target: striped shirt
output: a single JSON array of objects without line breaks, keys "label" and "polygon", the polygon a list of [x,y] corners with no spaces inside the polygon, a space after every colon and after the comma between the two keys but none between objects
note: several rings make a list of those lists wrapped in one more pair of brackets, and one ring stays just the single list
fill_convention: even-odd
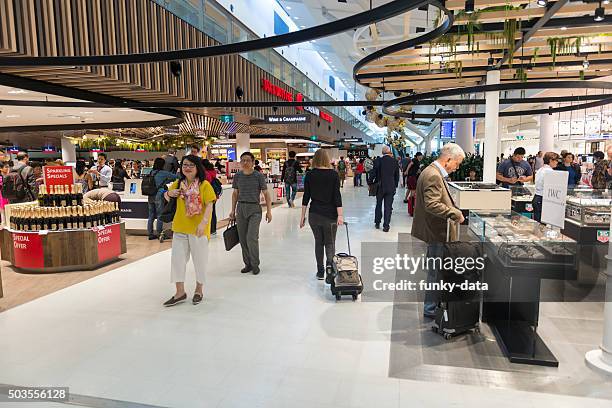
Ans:
[{"label": "striped shirt", "polygon": [[232,187],[238,190],[239,193],[238,198],[238,202],[246,202],[259,204],[261,191],[267,190],[266,179],[262,174],[256,171],[249,175],[246,175],[241,171],[234,175]]}]

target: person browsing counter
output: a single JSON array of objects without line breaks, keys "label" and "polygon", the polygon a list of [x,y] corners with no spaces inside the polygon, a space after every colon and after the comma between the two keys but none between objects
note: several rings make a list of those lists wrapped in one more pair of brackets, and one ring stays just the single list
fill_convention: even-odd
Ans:
[{"label": "person browsing counter", "polygon": [[554,171],[558,164],[559,160],[559,155],[554,152],[546,152],[543,157],[543,166],[536,172],[535,185],[535,194],[532,202],[533,206],[534,221],[541,222],[542,204],[543,199],[544,183],[545,174]]},{"label": "person browsing counter", "polygon": [[171,257],[171,279],[176,287],[176,294],[163,304],[167,307],[184,302],[187,296],[184,285],[187,262],[191,256],[196,275],[196,287],[192,302],[195,306],[203,300],[203,286],[205,282],[205,271],[207,266],[210,234],[210,224],[214,202],[216,198],[213,188],[206,178],[201,159],[193,155],[187,155],[181,160],[179,180],[173,182],[168,191],[164,193],[164,197],[168,202],[172,198],[177,198],[176,209],[172,224],[173,235]]},{"label": "person browsing counter", "polygon": [[306,212],[310,202],[310,208],[308,220],[315,239],[315,254],[317,265],[316,277],[320,280],[324,279],[325,267],[323,261],[324,249],[326,256],[326,265],[330,265],[335,252],[335,240],[338,225],[344,225],[343,216],[342,199],[340,191],[340,180],[338,174],[332,166],[326,150],[320,148],[315,154],[313,160],[314,169],[310,171],[304,182],[304,191],[300,224],[300,228],[304,227],[306,220]]},{"label": "person browsing counter", "polygon": [[89,173],[93,179],[94,183],[94,188],[107,188],[111,180],[113,173],[111,167],[106,164],[107,158],[105,153],[99,153],[97,160],[97,165],[91,167]]},{"label": "person browsing counter", "polygon": [[497,169],[496,179],[502,183],[502,187],[508,188],[511,186],[518,186],[533,180],[533,171],[531,167],[524,159],[525,153],[525,149],[521,147],[517,147],[514,151],[512,156],[508,159],[501,161]]},{"label": "person browsing counter", "polygon": [[242,169],[233,178],[232,210],[229,215],[230,221],[236,221],[243,259],[245,266],[240,273],[252,272],[255,276],[260,273],[259,245],[259,230],[262,217],[262,211],[260,203],[260,196],[263,191],[267,208],[266,219],[269,224],[272,220],[271,205],[271,199],[267,189],[266,181],[264,175],[254,170],[255,156],[250,152],[245,152],[239,157]]}]

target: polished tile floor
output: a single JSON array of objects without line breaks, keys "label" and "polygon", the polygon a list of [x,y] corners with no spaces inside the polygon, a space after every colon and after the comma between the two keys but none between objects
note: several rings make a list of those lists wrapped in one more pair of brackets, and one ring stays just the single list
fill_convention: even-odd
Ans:
[{"label": "polished tile floor", "polygon": [[[169,278],[170,252],[164,251],[0,314],[0,384],[69,386],[79,405],[97,406],[240,407],[467,407],[493,405],[497,407],[579,407],[611,407],[610,400],[515,390],[511,381],[489,387],[463,385],[460,378],[452,379],[444,367],[439,367],[440,375],[422,380],[393,378],[389,375],[394,307],[392,302],[335,302],[324,283],[314,279],[313,241],[309,228],[298,228],[300,208],[275,208],[273,222],[261,228],[262,273],[258,276],[240,274],[241,258],[238,247],[229,253],[224,251],[221,236],[212,239],[205,300],[200,306],[185,304],[166,310],[160,304],[173,293]],[[343,194],[347,219],[351,224],[352,251],[359,254],[361,241],[397,243],[398,233],[410,231],[410,221],[398,196],[390,234],[375,230],[373,226],[374,201],[367,196],[366,188],[345,187]],[[345,234],[338,234],[337,251],[345,249]],[[193,269],[188,268],[189,290],[193,289]]]}]

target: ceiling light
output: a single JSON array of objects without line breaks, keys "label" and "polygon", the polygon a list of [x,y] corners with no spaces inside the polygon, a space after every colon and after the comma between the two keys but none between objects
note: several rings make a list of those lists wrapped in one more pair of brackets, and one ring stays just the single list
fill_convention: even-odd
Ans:
[{"label": "ceiling light", "polygon": [[6,118],[18,118],[22,116],[17,114],[12,114],[10,115],[6,115]]},{"label": "ceiling light", "polygon": [[301,25],[300,28],[303,29],[307,27],[305,25]]},{"label": "ceiling light", "polygon": [[81,111],[83,112],[79,112],[79,114],[92,114],[95,112],[85,111]]},{"label": "ceiling light", "polygon": [[294,17],[295,20],[299,20],[299,17],[295,16]]},{"label": "ceiling light", "polygon": [[607,5],[610,3],[610,0],[603,0],[602,3],[602,4]]},{"label": "ceiling light", "polygon": [[565,26],[561,27],[560,29],[563,31],[567,30],[567,27]]},{"label": "ceiling light", "polygon": [[28,91],[21,89],[13,89],[7,92],[9,94],[24,94],[28,93]]},{"label": "ceiling light", "polygon": [[288,10],[291,10],[291,6],[286,6],[287,11]]},{"label": "ceiling light", "polygon": [[474,0],[466,0],[465,3],[465,12],[466,14],[470,14],[474,12]]},{"label": "ceiling light", "polygon": [[547,0],[537,0],[537,5],[540,7],[546,7],[548,2]]},{"label": "ceiling light", "polygon": [[590,64],[587,58],[585,58],[582,63],[583,67],[585,70],[589,68]]},{"label": "ceiling light", "polygon": [[131,112],[135,110],[133,109],[127,108],[125,109],[119,109],[119,111],[124,112]]},{"label": "ceiling light", "polygon": [[596,22],[600,22],[604,20],[605,18],[605,11],[603,7],[601,7],[601,1],[599,4],[599,7],[595,9],[594,20]]}]

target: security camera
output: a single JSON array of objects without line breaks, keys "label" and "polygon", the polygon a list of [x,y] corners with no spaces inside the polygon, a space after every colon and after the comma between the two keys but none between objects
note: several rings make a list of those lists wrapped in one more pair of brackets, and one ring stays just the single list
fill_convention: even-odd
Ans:
[{"label": "security camera", "polygon": [[182,67],[180,62],[176,61],[171,61],[170,64],[170,70],[172,74],[176,77],[180,77],[182,73]]}]

